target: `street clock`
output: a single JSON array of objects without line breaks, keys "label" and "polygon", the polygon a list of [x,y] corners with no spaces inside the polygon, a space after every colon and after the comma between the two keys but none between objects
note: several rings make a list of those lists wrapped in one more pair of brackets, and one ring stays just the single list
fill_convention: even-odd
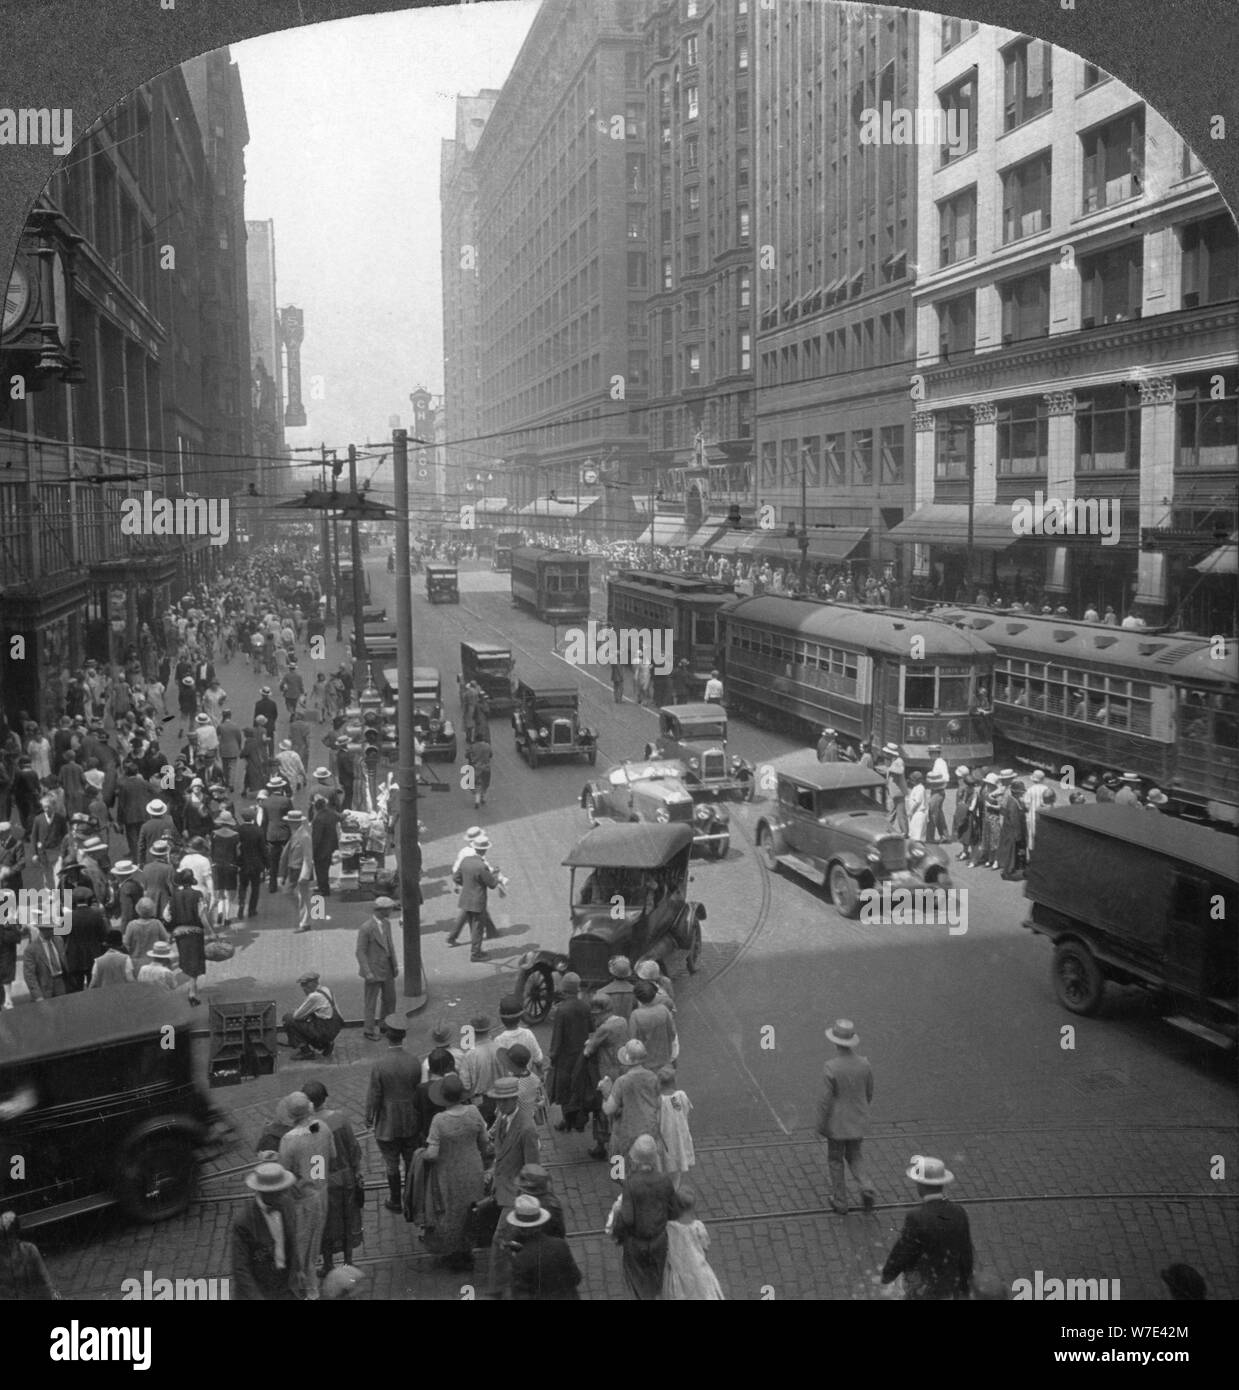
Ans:
[{"label": "street clock", "polygon": [[36,283],[32,268],[24,259],[19,257],[15,263],[6,291],[4,306],[2,332],[4,339],[16,337],[30,319],[35,300]]}]

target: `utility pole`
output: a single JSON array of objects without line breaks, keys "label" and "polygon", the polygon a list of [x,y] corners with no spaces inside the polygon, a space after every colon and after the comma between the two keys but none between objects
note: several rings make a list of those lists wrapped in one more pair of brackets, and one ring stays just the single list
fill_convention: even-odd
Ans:
[{"label": "utility pole", "polygon": [[[332,554],[329,515],[324,511],[321,518],[321,563],[323,592],[330,597],[334,597],[332,581]],[[327,449],[325,443],[320,446],[322,458],[322,467],[320,471],[320,489],[326,492]]]},{"label": "utility pole", "polygon": [[802,595],[808,592],[807,578],[808,566],[807,556],[808,552],[807,519],[807,494],[806,461],[802,450],[800,459],[801,525],[798,540],[800,555],[799,585]]},{"label": "utility pole", "polygon": [[406,1001],[425,1001],[420,939],[420,903],[421,851],[419,839],[418,798],[413,695],[413,674],[414,668],[409,525],[408,432],[402,428],[392,432],[395,512],[396,516],[396,593],[398,686],[398,755],[399,819],[398,857],[404,964],[403,993]]},{"label": "utility pole", "polygon": [[343,607],[342,603],[338,517],[338,478],[341,467],[338,461],[336,451],[332,449],[332,510],[331,523],[334,555],[333,564],[333,590],[336,621],[336,641],[343,641]]},{"label": "utility pole", "polygon": [[[353,571],[352,579],[355,641],[355,656],[362,664],[368,660],[364,631],[364,572],[362,566],[359,527],[359,520],[353,519],[350,523],[351,552]],[[350,492],[355,504],[358,496],[356,458],[356,446],[350,443],[348,450]],[[410,692],[412,678],[410,674]]]}]

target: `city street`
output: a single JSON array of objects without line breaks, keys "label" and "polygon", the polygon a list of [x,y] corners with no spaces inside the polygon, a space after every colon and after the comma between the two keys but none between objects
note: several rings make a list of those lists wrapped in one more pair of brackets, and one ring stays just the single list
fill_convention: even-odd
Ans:
[{"label": "city street", "polygon": [[[955,885],[968,891],[968,932],[951,936],[944,927],[870,926],[842,919],[811,884],[763,869],[752,845],[759,800],[733,809],[732,851],[724,862],[694,860],[692,892],[707,908],[702,972],[689,979],[673,957],[682,1048],[680,1079],[691,1100],[699,1163],[690,1181],[713,1239],[711,1259],[729,1298],[882,1298],[877,1274],[915,1193],[903,1174],[912,1153],[938,1154],[957,1175],[952,1194],[968,1205],[978,1262],[1007,1282],[1026,1276],[1121,1279],[1123,1299],[1164,1297],[1157,1270],[1181,1258],[1199,1267],[1215,1298],[1239,1296],[1233,1253],[1239,1240],[1235,1176],[1213,1177],[1212,1157],[1230,1149],[1235,1093],[1229,1067],[1207,1047],[1165,1026],[1140,999],[1113,992],[1100,1018],[1076,1018],[1059,1007],[1050,984],[1050,945],[1024,929],[1021,885],[960,865]],[[587,826],[578,797],[592,770],[583,764],[527,768],[514,753],[506,718],[494,719],[494,786],[481,813],[462,790],[424,798],[419,813],[427,825],[422,943],[430,1000],[405,1046],[424,1056],[433,1022],[496,1012],[516,959],[532,945],[567,946],[567,873],[558,862]],[[317,1075],[360,1129],[369,1064],[378,1049],[350,1027],[329,1064],[282,1061],[276,1076],[214,1091],[241,1135],[185,1218],[142,1230],[111,1214],[47,1229],[40,1240],[54,1279],[66,1296],[118,1299],[122,1279],[147,1270],[196,1278],[227,1273],[227,1225],[254,1140],[276,1099]],[[414,575],[415,662],[440,669],[449,716],[457,716],[458,642],[465,637],[510,643],[519,671],[577,684],[584,721],[600,730],[599,766],[640,752],[656,726],[653,711],[613,703],[608,681],[557,658],[551,628],[510,606],[507,576],[468,563],[460,568],[461,605],[428,606]],[[236,931],[237,956],[209,970],[206,998],[276,999],[281,1012],[297,998],[296,977],[310,965],[322,971],[350,1021],[361,1013],[353,945],[365,904],[332,899],[332,921],[295,937],[290,900],[265,894],[258,923]],[[876,1215],[831,1215],[824,1146],[813,1131],[826,1028],[836,1017],[852,1018],[875,1072],[874,1128],[866,1150],[879,1195]],[[625,1297],[617,1250],[600,1232],[612,1195],[604,1166],[585,1157],[585,1136],[542,1136],[590,1298]],[[490,858],[511,880],[506,898],[491,903],[502,936],[482,965],[443,944],[456,912],[447,872],[466,825],[485,824],[494,845]],[[377,1185],[366,1210],[364,1266],[374,1274],[376,1296],[460,1298],[461,1279],[434,1271],[402,1219],[382,1211]],[[791,749],[788,740],[733,722],[730,748],[757,763]],[[248,715],[261,683],[238,658],[222,674],[235,709]],[[378,555],[368,562],[375,602],[395,613],[393,583]],[[382,1176],[373,1143],[364,1140],[372,1185]]]}]

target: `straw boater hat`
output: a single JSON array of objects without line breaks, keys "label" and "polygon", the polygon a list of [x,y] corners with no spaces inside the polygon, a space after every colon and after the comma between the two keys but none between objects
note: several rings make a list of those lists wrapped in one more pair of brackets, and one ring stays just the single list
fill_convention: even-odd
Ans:
[{"label": "straw boater hat", "polygon": [[1127,772],[1122,775],[1120,780],[1124,783],[1131,785],[1139,785],[1141,779],[1137,773]]},{"label": "straw boater hat", "polygon": [[84,842],[80,847],[81,853],[93,854],[97,854],[106,852],[107,846],[103,840],[96,837],[91,837]]},{"label": "straw boater hat", "polygon": [[1158,788],[1153,788],[1147,793],[1146,800],[1150,805],[1159,806],[1165,805],[1169,803],[1169,797]]},{"label": "straw boater hat", "polygon": [[1010,782],[1014,781],[1017,775],[1013,769],[1003,769],[998,775],[1001,782]]},{"label": "straw boater hat", "polygon": [[507,1223],[519,1229],[535,1229],[550,1221],[552,1215],[541,1206],[536,1196],[522,1194],[515,1198],[512,1211],[506,1217]]},{"label": "straw boater hat", "polygon": [[464,840],[468,843],[472,844],[477,840],[485,836],[484,830],[478,826],[471,826],[464,833]]},{"label": "straw boater hat", "polygon": [[193,686],[195,683],[193,676],[186,676],[181,680],[182,685],[189,686]]},{"label": "straw boater hat", "polygon": [[148,958],[154,960],[173,960],[178,958],[178,950],[171,942],[157,941],[145,952]]},{"label": "straw boater hat", "polygon": [[483,833],[473,839],[471,843],[473,849],[483,852],[491,848],[491,843],[488,837]]},{"label": "straw boater hat", "polygon": [[168,810],[167,806],[162,800],[154,799],[147,803],[145,809],[147,815],[153,818],[161,817],[167,814]]},{"label": "straw boater hat", "polygon": [[900,749],[895,743],[891,742],[884,745],[882,749],[882,753],[891,755],[892,757],[896,757],[900,756]]},{"label": "straw boater hat", "polygon": [[128,859],[123,859],[115,864],[111,870],[112,875],[118,877],[124,877],[138,871],[138,866]]},{"label": "straw boater hat", "polygon": [[515,1099],[519,1097],[519,1079],[514,1076],[502,1076],[495,1079],[491,1087],[486,1094],[488,1098],[496,1100]]},{"label": "straw boater hat", "polygon": [[283,819],[285,824],[292,825],[297,825],[305,821],[304,813],[294,809],[286,812]]},{"label": "straw boater hat", "polygon": [[266,785],[268,790],[278,790],[285,785],[283,778],[278,776],[271,777]]},{"label": "straw boater hat", "polygon": [[313,775],[315,780],[324,782],[331,780],[332,776],[330,771],[327,767],[321,766],[314,770]]},{"label": "straw boater hat", "polygon": [[988,785],[992,787],[1000,785],[1000,775],[991,771],[986,773],[983,780]]},{"label": "straw boater hat", "polygon": [[210,716],[204,712],[200,712],[196,717],[196,723],[201,724],[206,724],[210,723]]},{"label": "straw boater hat", "polygon": [[161,858],[165,858],[169,856],[170,852],[170,845],[167,840],[161,838],[153,843],[150,848],[150,852],[154,857]]},{"label": "straw boater hat", "polygon": [[916,1183],[928,1186],[944,1186],[954,1181],[954,1175],[947,1170],[941,1159],[914,1154],[906,1175]]},{"label": "straw boater hat", "polygon": [[859,1044],[859,1039],[855,1031],[854,1024],[849,1020],[841,1019],[836,1021],[833,1027],[825,1030],[825,1036],[838,1046],[849,1048],[856,1048]]},{"label": "straw boater hat", "polygon": [[245,1178],[245,1185],[256,1193],[274,1193],[286,1190],[296,1184],[297,1178],[277,1162],[259,1163]]}]

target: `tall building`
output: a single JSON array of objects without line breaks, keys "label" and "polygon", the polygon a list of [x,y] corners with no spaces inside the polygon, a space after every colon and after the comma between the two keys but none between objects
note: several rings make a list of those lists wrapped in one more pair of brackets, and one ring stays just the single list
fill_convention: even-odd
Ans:
[{"label": "tall building", "polygon": [[[1192,568],[1233,529],[1239,468],[1239,247],[1233,222],[1211,177],[1166,121],[1108,73],[1070,53],[1014,32],[924,15],[919,56],[921,103],[964,112],[972,135],[962,148],[932,151],[920,162],[916,304],[917,370],[924,384],[915,417],[917,510],[898,533],[917,544],[916,570],[931,592],[953,598],[975,587],[1065,607],[1077,618],[1088,607],[1136,611],[1148,621],[1192,624],[1205,632],[1233,630],[1233,578],[1204,579]],[[1039,497],[1069,503],[1075,534],[1059,534],[1059,522],[1020,506]],[[1117,522],[1116,534],[1100,534],[1106,516]]]},{"label": "tall building", "polygon": [[[252,404],[256,489],[264,500],[287,491],[287,455],[285,439],[284,408],[285,396],[277,292],[274,224],[270,219],[247,221],[248,320],[251,361],[249,387]],[[261,526],[261,509],[254,516],[255,526]]]},{"label": "tall building", "polygon": [[787,529],[808,521],[808,564],[859,561],[880,574],[899,557],[890,533],[913,507],[913,477],[910,440],[911,293],[916,257],[918,146],[893,139],[893,112],[915,109],[917,85],[917,15],[909,10],[794,2],[769,8],[753,4],[756,121],[754,207],[758,467],[755,499],[778,529],[783,558],[795,565],[802,551]]},{"label": "tall building", "polygon": [[[449,448],[444,466],[425,482],[437,483],[437,494],[462,492],[464,472],[485,449],[469,442],[482,434],[480,393],[481,349],[479,334],[479,268],[478,264],[477,187],[474,158],[477,145],[500,92],[485,89],[474,96],[456,96],[455,138],[441,141],[440,178],[445,393],[442,415],[447,438],[464,441],[458,451]],[[427,490],[414,473],[413,493]]]},{"label": "tall building", "polygon": [[509,497],[536,530],[569,523],[587,535],[601,535],[632,516],[633,497],[649,492],[644,385],[631,341],[633,324],[644,324],[650,275],[649,251],[633,247],[627,234],[629,216],[646,203],[649,160],[639,127],[645,110],[641,26],[645,6],[637,0],[545,0],[477,142],[472,161],[477,190],[481,433],[492,435],[479,452],[505,459]]},{"label": "tall building", "polygon": [[8,298],[0,347],[4,380],[18,374],[28,388],[24,400],[0,392],[0,693],[8,717],[24,709],[40,719],[58,711],[63,672],[91,656],[104,662],[143,642],[175,595],[212,573],[227,550],[202,536],[130,534],[122,530],[123,502],[143,495],[229,499],[249,481],[233,452],[244,454],[250,399],[232,362],[244,339],[247,309],[236,253],[242,222],[242,149],[247,136],[241,93],[226,57],[205,67],[220,80],[203,107],[223,130],[210,149],[183,71],[176,68],[141,86],[85,135],[40,196],[22,239]]},{"label": "tall building", "polygon": [[644,138],[649,179],[648,209],[640,200],[627,206],[625,221],[630,250],[648,256],[651,278],[645,316],[629,324],[630,378],[647,384],[649,442],[658,487],[669,509],[652,527],[655,544],[681,545],[700,533],[718,534],[731,504],[749,506],[753,487],[754,358],[754,149],[757,118],[752,57],[752,18],[749,0],[663,0],[649,14],[644,28],[646,102],[643,125],[628,138]]}]

